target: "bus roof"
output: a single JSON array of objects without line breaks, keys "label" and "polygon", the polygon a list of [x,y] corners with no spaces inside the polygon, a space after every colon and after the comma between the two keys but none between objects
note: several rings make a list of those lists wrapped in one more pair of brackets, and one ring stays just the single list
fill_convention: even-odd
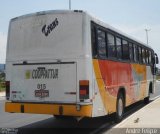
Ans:
[{"label": "bus roof", "polygon": [[151,46],[148,45],[144,43],[129,35],[119,30],[104,22],[99,19],[93,15],[87,12],[88,11],[76,10],[50,10],[46,11],[42,11],[34,13],[24,15],[17,17],[16,17],[10,20],[13,21],[18,19],[22,19],[27,17],[36,16],[48,14],[52,14],[55,13],[60,14],[75,13],[75,12],[79,13],[83,13],[87,15],[91,18],[91,20],[100,25],[103,27],[108,28],[108,29],[113,31],[129,39],[133,40],[133,41],[138,43],[142,45],[151,49],[152,49]]},{"label": "bus roof", "polygon": [[139,43],[139,44],[149,48],[152,49],[151,46],[150,46],[146,44],[141,41],[140,41],[137,39],[121,31],[116,28],[115,28],[112,26],[102,21],[93,15],[86,13],[93,19],[91,20],[103,27],[115,32],[125,37],[134,41],[135,42]]},{"label": "bus roof", "polygon": [[36,16],[44,15],[49,14],[57,14],[55,13],[60,14],[64,14],[78,12],[79,12],[83,13],[81,12],[86,13],[84,11],[80,10],[50,10],[46,11],[42,11],[28,14],[16,17],[10,20],[13,21],[18,19],[22,19],[27,17]]}]

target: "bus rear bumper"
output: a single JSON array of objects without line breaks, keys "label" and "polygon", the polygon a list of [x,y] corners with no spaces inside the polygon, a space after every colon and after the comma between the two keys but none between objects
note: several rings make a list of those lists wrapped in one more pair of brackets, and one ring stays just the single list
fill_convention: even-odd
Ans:
[{"label": "bus rear bumper", "polygon": [[38,114],[42,114],[59,115],[67,116],[84,117],[92,117],[92,105],[79,105],[79,107],[78,109],[76,104],[42,104],[26,103],[18,103],[10,102],[6,102],[5,105],[5,112],[16,113],[25,113]]}]

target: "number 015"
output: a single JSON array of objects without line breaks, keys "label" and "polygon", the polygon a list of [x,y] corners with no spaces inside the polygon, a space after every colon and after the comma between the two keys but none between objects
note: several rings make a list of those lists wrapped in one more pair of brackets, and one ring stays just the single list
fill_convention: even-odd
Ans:
[{"label": "number 015", "polygon": [[37,84],[37,89],[41,90],[45,90],[46,88],[46,84]]}]

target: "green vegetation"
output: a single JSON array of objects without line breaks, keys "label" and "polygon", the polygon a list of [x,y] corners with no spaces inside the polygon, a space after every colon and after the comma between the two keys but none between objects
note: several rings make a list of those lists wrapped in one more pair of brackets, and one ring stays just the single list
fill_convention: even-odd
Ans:
[{"label": "green vegetation", "polygon": [[4,84],[0,83],[0,92],[1,92],[5,91],[5,87]]},{"label": "green vegetation", "polygon": [[157,75],[156,78],[158,80],[160,80],[160,75]]},{"label": "green vegetation", "polygon": [[5,83],[4,85],[5,81],[5,73],[4,72],[0,72],[0,92],[5,91]]}]

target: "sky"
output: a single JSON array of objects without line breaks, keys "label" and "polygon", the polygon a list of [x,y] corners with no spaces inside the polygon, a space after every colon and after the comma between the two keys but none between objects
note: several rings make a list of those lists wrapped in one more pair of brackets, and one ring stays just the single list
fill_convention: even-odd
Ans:
[{"label": "sky", "polygon": [[[72,2],[72,10],[73,10],[77,9],[86,11],[95,16],[106,23],[137,39],[145,43],[146,43],[146,36],[145,29],[151,29],[148,33],[149,39],[149,44],[158,54],[160,58],[160,14],[159,16],[160,10],[160,0],[71,0]],[[6,51],[7,38],[8,32],[8,28],[10,19],[18,16],[30,13],[49,10],[53,10],[68,9],[69,7],[68,0],[24,0],[26,1],[18,0],[0,0],[0,56],[0,63],[5,63]]]}]

